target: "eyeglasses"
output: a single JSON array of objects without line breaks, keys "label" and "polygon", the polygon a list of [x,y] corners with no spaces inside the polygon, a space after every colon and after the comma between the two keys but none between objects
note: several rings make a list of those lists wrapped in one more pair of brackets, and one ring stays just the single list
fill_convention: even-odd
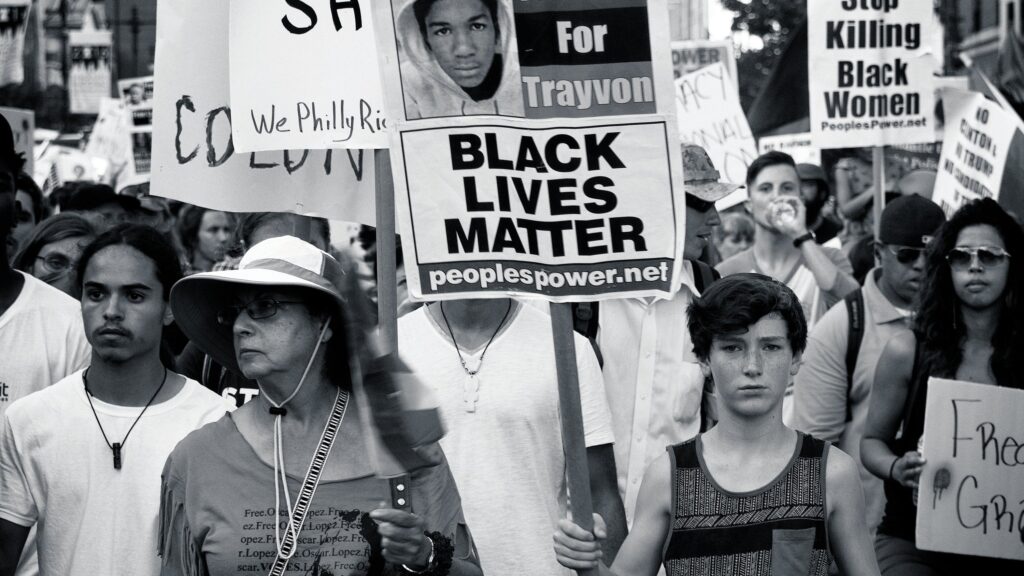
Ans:
[{"label": "eyeglasses", "polygon": [[270,318],[275,315],[282,304],[300,304],[300,301],[284,301],[271,298],[260,298],[243,305],[238,305],[228,306],[218,311],[216,317],[218,324],[226,326],[233,326],[237,318],[244,309],[250,318],[254,320],[260,320]]},{"label": "eyeglasses", "polygon": [[36,261],[41,261],[46,269],[52,273],[59,273],[64,272],[76,266],[77,262],[62,254],[56,253],[45,256],[40,255],[36,257]]},{"label": "eyeglasses", "polygon": [[946,260],[953,269],[961,270],[969,268],[973,264],[975,257],[982,267],[995,267],[1000,265],[1012,256],[1001,247],[984,246],[974,248],[960,247],[954,248],[947,253]]},{"label": "eyeglasses", "polygon": [[917,261],[923,253],[925,249],[905,246],[890,246],[892,245],[886,247],[897,259],[897,261],[903,264],[909,264]]},{"label": "eyeglasses", "polygon": [[686,206],[691,208],[698,212],[702,213],[706,212],[715,207],[715,202],[706,201],[692,194],[686,193],[685,198]]}]

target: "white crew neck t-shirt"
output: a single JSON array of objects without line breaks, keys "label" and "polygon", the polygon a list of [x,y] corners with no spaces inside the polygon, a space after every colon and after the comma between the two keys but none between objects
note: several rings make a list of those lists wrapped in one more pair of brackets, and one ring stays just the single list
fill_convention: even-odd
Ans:
[{"label": "white crew neck t-shirt", "polygon": [[110,442],[121,442],[142,408],[112,405],[93,398],[96,417],[90,409],[80,371],[49,387],[14,403],[5,414],[0,440],[0,518],[26,527],[37,523],[40,576],[155,576],[159,575],[158,540],[161,476],[166,459],[179,441],[192,431],[225,415],[223,399],[190,379],[176,396],[148,408],[123,445],[121,470],[114,469],[111,449],[106,445],[96,420],[97,416]]}]

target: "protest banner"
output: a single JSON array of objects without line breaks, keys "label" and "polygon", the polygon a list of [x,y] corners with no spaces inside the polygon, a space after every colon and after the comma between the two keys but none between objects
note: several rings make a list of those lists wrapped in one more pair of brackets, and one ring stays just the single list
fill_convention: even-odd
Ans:
[{"label": "protest banner", "polygon": [[34,166],[34,146],[35,114],[33,110],[0,107],[0,114],[7,120],[13,132],[15,152],[21,153],[26,162],[23,171],[29,174],[33,174]]},{"label": "protest banner", "polygon": [[118,80],[118,93],[126,108],[130,112],[131,120],[131,126],[137,128],[152,126],[153,96],[153,76],[142,77],[122,79]]},{"label": "protest banner", "polygon": [[[664,0],[498,1],[496,33],[485,43],[502,48],[467,71],[448,68],[444,46],[427,44],[409,0],[373,5],[380,25],[378,37],[389,117],[394,119],[392,158],[409,289],[414,298],[439,299],[533,295],[553,301],[591,300],[626,295],[668,295],[674,291],[684,215],[681,190],[672,188],[682,182],[669,53],[651,48],[668,40]],[[490,98],[471,99],[464,85],[483,82],[486,72],[501,80],[490,85]]]},{"label": "protest banner", "polygon": [[744,183],[747,167],[758,155],[756,143],[741,107],[734,81],[730,78],[723,63],[718,63],[685,75],[675,81],[677,111],[680,141],[699,145],[707,150],[715,166],[722,174],[725,181]]},{"label": "protest banner", "polygon": [[701,40],[675,41],[671,42],[672,62],[675,79],[705,67],[720,63],[725,65],[734,84],[738,86],[738,78],[733,43],[731,39],[724,40]]},{"label": "protest banner", "polygon": [[232,113],[229,105],[228,58],[228,3],[200,0],[180,0],[158,3],[157,34],[151,186],[152,194],[220,210],[237,211],[292,211],[363,223],[374,223],[374,167],[371,153],[358,150],[336,150],[316,151],[300,150],[236,153],[231,133]]},{"label": "protest banner", "polygon": [[1020,416],[1024,411],[1024,391],[994,386],[934,378],[928,381],[922,454],[926,462],[921,473],[917,506],[916,545],[919,549],[971,555],[1024,560],[1024,424]]},{"label": "protest banner", "polygon": [[[949,215],[971,200],[987,197],[999,200],[1000,189],[1018,191],[1019,182],[1004,182],[1004,175],[1007,165],[1007,157],[1016,133],[1021,131],[1020,121],[1012,111],[1005,111],[994,102],[988,100],[980,93],[946,89],[943,96],[946,124],[944,144],[940,158],[933,199]],[[1009,171],[1016,177],[1020,173]]]},{"label": "protest banner", "polygon": [[775,150],[789,154],[798,163],[808,163],[822,165],[821,152],[814,144],[810,133],[791,134],[764,136],[758,140],[758,153],[762,154]]},{"label": "protest banner", "polygon": [[373,16],[368,0],[324,3],[310,0],[296,0],[283,3],[278,0],[230,0],[229,37],[231,104],[236,120],[232,126],[236,150],[243,152],[278,150],[288,148],[382,148],[387,146],[386,123],[376,55]]},{"label": "protest banner", "polygon": [[8,84],[21,84],[24,80],[24,60],[25,42],[31,4],[31,0],[0,0],[0,86]]},{"label": "protest banner", "polygon": [[68,74],[68,85],[70,112],[74,114],[98,114],[100,99],[111,96],[112,42],[112,33],[108,31],[73,31],[68,33],[68,41],[70,56],[70,66]]},{"label": "protest banner", "polygon": [[811,133],[818,148],[842,148],[854,143],[861,146],[930,142],[934,140],[934,102],[933,75],[937,63],[930,53],[934,22],[932,2],[905,0],[842,0],[835,2],[807,2],[809,69],[814,71],[809,76]]}]

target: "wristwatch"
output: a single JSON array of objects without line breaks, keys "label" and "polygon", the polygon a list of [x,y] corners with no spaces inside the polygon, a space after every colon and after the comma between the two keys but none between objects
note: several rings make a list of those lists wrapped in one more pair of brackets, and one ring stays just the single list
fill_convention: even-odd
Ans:
[{"label": "wristwatch", "polygon": [[803,234],[793,239],[793,246],[799,248],[804,242],[817,239],[812,231],[808,231]]}]

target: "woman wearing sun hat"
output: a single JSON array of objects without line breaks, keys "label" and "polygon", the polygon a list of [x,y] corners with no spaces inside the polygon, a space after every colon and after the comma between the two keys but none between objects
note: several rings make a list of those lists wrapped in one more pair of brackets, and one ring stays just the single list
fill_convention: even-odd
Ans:
[{"label": "woman wearing sun hat", "polygon": [[171,293],[172,310],[183,331],[217,362],[258,382],[261,395],[228,416],[187,436],[170,456],[164,470],[161,521],[161,552],[165,575],[217,575],[251,571],[271,574],[312,573],[357,576],[388,573],[451,574],[481,574],[450,471],[436,446],[430,448],[438,463],[413,473],[405,491],[416,513],[381,508],[381,502],[395,487],[377,477],[360,423],[361,405],[350,395],[373,355],[365,306],[353,272],[325,253],[296,238],[286,236],[263,241],[247,251],[237,270],[196,274],[177,283]]}]

